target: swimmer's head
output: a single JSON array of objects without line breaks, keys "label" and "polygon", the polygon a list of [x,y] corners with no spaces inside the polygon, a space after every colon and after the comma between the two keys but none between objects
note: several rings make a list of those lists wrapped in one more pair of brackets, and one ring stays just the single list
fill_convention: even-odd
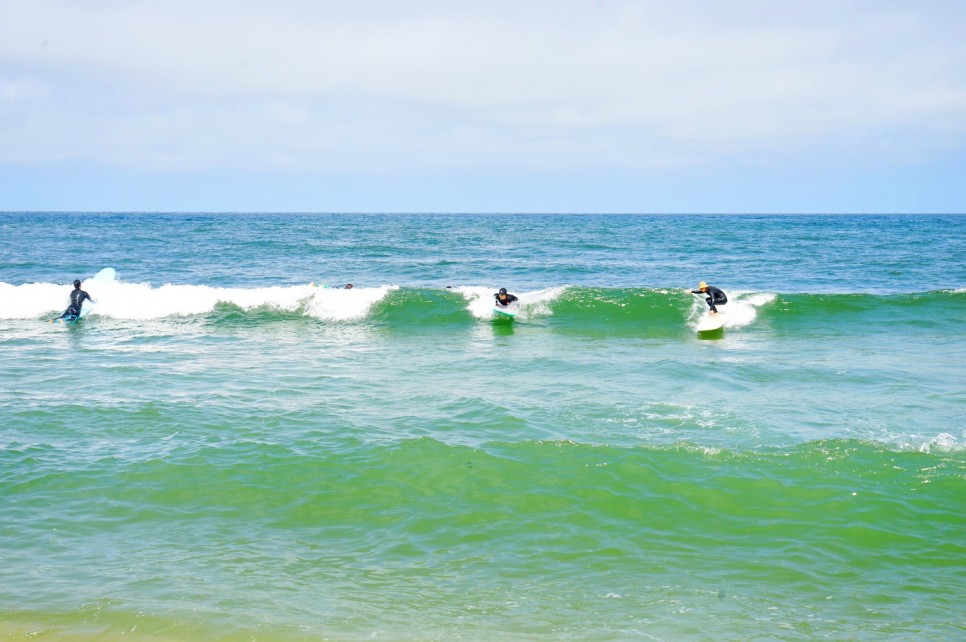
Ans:
[{"label": "swimmer's head", "polygon": [[79,280],[74,280],[73,284],[75,288],[78,288],[78,290],[81,286],[81,281]]},{"label": "swimmer's head", "polygon": [[698,289],[703,291],[707,289],[707,283],[703,281],[700,281],[698,285]]}]

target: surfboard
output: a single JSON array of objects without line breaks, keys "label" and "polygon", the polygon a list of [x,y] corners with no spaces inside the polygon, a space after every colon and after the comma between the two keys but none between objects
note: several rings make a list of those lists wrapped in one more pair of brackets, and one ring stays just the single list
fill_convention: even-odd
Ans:
[{"label": "surfboard", "polygon": [[[114,283],[117,279],[116,269],[108,267],[101,270],[93,277],[89,279],[84,283],[84,287],[88,287],[92,285],[96,288],[98,284]],[[80,318],[87,316],[96,305],[93,301],[86,301],[82,307],[80,313]]]},{"label": "surfboard", "polygon": [[511,319],[517,315],[517,311],[518,310],[506,307],[494,306],[493,311],[495,318],[500,318]]},{"label": "surfboard", "polygon": [[705,332],[709,332],[722,329],[725,321],[723,314],[712,315],[707,312],[699,321],[696,327],[696,331],[700,333]]},{"label": "surfboard", "polygon": [[88,283],[93,281],[100,282],[112,282],[116,280],[116,270],[113,268],[104,268],[98,272],[95,276],[89,279],[84,283]]}]

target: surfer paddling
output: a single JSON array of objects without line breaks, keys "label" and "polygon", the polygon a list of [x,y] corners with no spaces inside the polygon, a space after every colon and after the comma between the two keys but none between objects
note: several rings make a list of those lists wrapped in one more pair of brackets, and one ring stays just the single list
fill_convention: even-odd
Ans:
[{"label": "surfer paddling", "polygon": [[501,307],[507,307],[509,304],[518,300],[516,296],[507,292],[506,288],[500,288],[499,292],[494,295],[496,304]]},{"label": "surfer paddling", "polygon": [[698,290],[690,290],[690,294],[707,294],[706,301],[710,309],[710,314],[715,315],[718,313],[717,306],[726,304],[728,301],[726,294],[720,289],[713,286],[709,286],[706,282],[701,281],[698,286]]},{"label": "surfer paddling", "polygon": [[73,283],[74,289],[70,294],[70,305],[58,319],[71,320],[79,318],[82,307],[85,300],[94,301],[87,292],[81,289],[81,281],[76,279]]}]

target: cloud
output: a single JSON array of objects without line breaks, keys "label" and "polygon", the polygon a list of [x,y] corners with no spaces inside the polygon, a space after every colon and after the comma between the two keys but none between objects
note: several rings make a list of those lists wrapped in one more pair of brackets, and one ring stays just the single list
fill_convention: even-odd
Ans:
[{"label": "cloud", "polygon": [[369,172],[607,168],[639,169],[731,163],[792,162],[796,154],[844,155],[853,161],[879,162],[961,148],[966,134],[966,22],[963,10],[948,3],[642,2],[284,2],[43,2],[6,0],[0,7],[0,162],[77,158],[161,168],[268,167]]}]

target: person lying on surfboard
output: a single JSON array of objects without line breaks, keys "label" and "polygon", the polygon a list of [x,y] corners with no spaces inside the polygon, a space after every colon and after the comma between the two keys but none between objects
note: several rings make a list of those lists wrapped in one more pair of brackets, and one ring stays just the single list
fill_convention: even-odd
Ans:
[{"label": "person lying on surfboard", "polygon": [[74,288],[70,295],[70,305],[58,319],[65,319],[69,317],[79,318],[84,299],[89,300],[93,303],[94,301],[87,292],[81,289],[81,280],[76,280],[73,282]]},{"label": "person lying on surfboard", "polygon": [[518,300],[518,297],[512,294],[508,294],[506,288],[500,288],[499,292],[494,295],[495,297],[496,304],[501,307],[507,307],[510,303]]},{"label": "person lying on surfboard", "polygon": [[709,296],[705,299],[710,309],[711,315],[716,315],[718,311],[716,306],[726,304],[728,301],[727,297],[723,291],[716,287],[707,285],[705,281],[701,281],[698,286],[698,290],[691,290],[691,294],[708,294]]}]

